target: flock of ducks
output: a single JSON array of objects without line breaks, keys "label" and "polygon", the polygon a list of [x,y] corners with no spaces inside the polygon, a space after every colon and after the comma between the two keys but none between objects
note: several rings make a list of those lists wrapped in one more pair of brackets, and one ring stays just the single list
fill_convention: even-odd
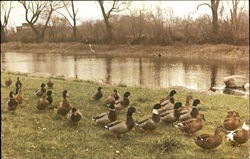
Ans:
[{"label": "flock of ducks", "polygon": [[[151,132],[157,128],[160,122],[171,124],[182,132],[191,137],[193,137],[195,133],[202,129],[206,120],[204,114],[200,113],[198,106],[201,103],[199,99],[195,99],[190,95],[186,96],[186,101],[184,105],[180,102],[176,102],[174,96],[177,92],[175,90],[171,90],[167,96],[161,99],[159,103],[155,104],[152,109],[152,116],[135,122],[132,115],[136,112],[136,107],[129,107],[127,110],[126,120],[117,120],[118,115],[122,110],[126,110],[130,103],[129,97],[131,92],[125,92],[122,97],[115,88],[113,93],[104,100],[104,105],[108,107],[107,111],[96,115],[91,119],[96,123],[112,132],[117,139],[122,134],[124,134],[135,128],[148,132]],[[244,121],[241,129],[237,129],[241,124],[241,120],[238,112],[234,111],[228,111],[225,119],[222,123],[222,125],[215,128],[214,134],[203,134],[193,138],[195,143],[202,148],[208,151],[219,146],[222,142],[222,134],[226,134],[227,140],[234,145],[239,146],[247,142],[249,138],[249,126],[250,120]],[[83,115],[76,108],[72,107],[67,98],[68,96],[68,91],[64,90],[62,94],[62,100],[57,107],[50,106],[53,102],[52,93],[51,89],[55,86],[54,85],[50,78],[47,83],[48,90],[46,90],[46,86],[43,82],[35,94],[38,98],[37,109],[43,111],[47,109],[52,109],[64,120],[68,119],[72,124],[73,126],[77,127]],[[15,111],[18,105],[25,99],[22,94],[22,84],[18,76],[15,85],[17,88],[9,93],[9,99],[7,103],[8,109],[10,111]],[[103,97],[102,88],[98,87],[96,92],[92,96],[92,100],[99,100]],[[10,86],[13,82],[9,77],[5,82],[6,86]],[[175,122],[179,122],[178,123],[174,125]]]}]

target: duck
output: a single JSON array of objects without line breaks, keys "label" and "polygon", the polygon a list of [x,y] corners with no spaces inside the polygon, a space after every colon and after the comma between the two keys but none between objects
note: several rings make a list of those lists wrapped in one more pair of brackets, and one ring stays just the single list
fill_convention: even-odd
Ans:
[{"label": "duck", "polygon": [[103,126],[108,124],[116,120],[117,120],[117,112],[114,105],[115,103],[114,101],[110,103],[109,107],[109,111],[102,113],[99,114],[92,118],[92,120],[96,122],[98,124],[103,125]]},{"label": "duck", "polygon": [[68,91],[66,90],[64,90],[63,93],[63,101],[61,102],[60,103],[56,110],[57,114],[64,120],[66,119],[65,117],[69,112],[71,109],[72,108],[70,103],[67,99],[68,95]]},{"label": "duck", "polygon": [[43,96],[46,91],[45,85],[46,86],[43,82],[41,85],[41,88],[36,91],[35,94],[36,96],[41,97]]},{"label": "duck", "polygon": [[21,88],[22,86],[22,84],[19,77],[17,77],[17,80],[15,84],[16,88]]},{"label": "duck", "polygon": [[174,104],[175,102],[174,96],[177,92],[175,90],[171,90],[169,94],[164,98],[161,99],[160,102],[161,105],[164,106],[170,102]]},{"label": "duck", "polygon": [[239,114],[235,111],[228,113],[226,119],[223,121],[223,125],[226,130],[231,131],[235,130],[236,129],[240,126],[240,121],[241,123],[240,119]]},{"label": "duck", "polygon": [[119,111],[127,107],[130,103],[130,101],[128,97],[130,96],[130,92],[125,92],[123,96],[123,99],[122,99],[118,101],[116,101],[115,106],[116,110]]},{"label": "duck", "polygon": [[69,113],[68,117],[67,117],[70,122],[71,122],[73,126],[78,127],[79,123],[79,121],[80,121],[82,117],[82,113],[80,111],[73,107],[71,110],[71,113]]},{"label": "duck", "polygon": [[121,97],[117,90],[115,89],[114,88],[114,93],[106,98],[105,103],[107,105],[108,105],[112,102],[118,101]]},{"label": "duck", "polygon": [[186,102],[184,106],[182,106],[181,111],[182,115],[183,114],[186,112],[188,112],[192,110],[191,100],[192,100],[195,98],[191,95],[187,95],[186,100]]},{"label": "duck", "polygon": [[103,96],[103,94],[101,90],[102,90],[102,87],[98,87],[97,90],[97,91],[93,96],[92,94],[92,98],[96,100],[100,100]]},{"label": "duck", "polygon": [[249,121],[250,123],[249,119],[248,121],[244,121],[243,126],[242,124],[242,129],[238,129],[233,131],[227,132],[225,133],[227,133],[226,137],[228,141],[230,141],[231,144],[235,146],[239,146],[247,142],[249,138]]},{"label": "duck", "polygon": [[17,104],[22,104],[22,103],[24,99],[23,95],[22,94],[22,90],[17,88],[16,91],[17,94],[14,96],[14,99],[17,99],[15,100],[19,103]]},{"label": "duck", "polygon": [[208,151],[217,147],[222,143],[222,138],[221,133],[225,132],[224,131],[223,126],[219,126],[217,127],[216,128],[214,134],[203,134],[198,136],[194,138],[193,138],[195,142],[196,145],[206,150],[207,151]]},{"label": "duck", "polygon": [[9,87],[12,83],[12,79],[11,81],[10,77],[9,75],[8,80],[5,81],[6,86]]},{"label": "duck", "polygon": [[153,117],[147,118],[138,122],[136,122],[136,126],[139,128],[147,131],[151,131],[156,129],[158,125],[158,124],[160,121],[160,114],[158,113],[158,109],[162,107],[161,106],[160,104],[155,104],[153,107],[152,116]]},{"label": "duck", "polygon": [[191,136],[196,132],[202,129],[203,125],[204,125],[203,121],[205,121],[205,117],[203,113],[202,115],[201,112],[197,117],[197,118],[192,119],[182,122],[179,123],[174,126],[179,129],[181,131],[188,134],[190,136]]},{"label": "duck", "polygon": [[48,104],[51,105],[53,101],[52,95],[52,91],[50,89],[49,92],[48,90],[46,94],[47,96],[46,100],[50,103]]},{"label": "duck", "polygon": [[53,88],[54,84],[51,80],[50,77],[47,83],[48,88]]},{"label": "duck", "polygon": [[46,110],[49,104],[49,101],[45,98],[47,97],[45,93],[42,98],[40,98],[37,105],[37,109],[40,110]]},{"label": "duck", "polygon": [[193,102],[192,106],[192,110],[190,112],[186,112],[185,114],[185,112],[180,114],[179,120],[181,121],[185,121],[191,119],[192,118],[196,118],[198,116],[199,112],[198,108],[197,107],[198,104],[200,104],[200,100],[199,99],[195,99]]},{"label": "duck", "polygon": [[15,111],[18,105],[18,103],[14,98],[14,94],[12,90],[9,94],[9,99],[7,103],[8,109],[10,111]]},{"label": "duck", "polygon": [[127,111],[127,116],[126,120],[117,120],[106,125],[105,126],[106,130],[107,129],[114,134],[116,138],[120,136],[122,134],[128,133],[128,132],[132,130],[135,125],[135,122],[133,118],[133,113],[137,112],[136,111],[136,108],[132,107],[129,107]]},{"label": "duck", "polygon": [[163,121],[165,123],[173,123],[177,121],[179,119],[180,115],[180,110],[181,110],[180,108],[182,107],[182,103],[180,102],[176,102],[174,106],[174,110],[172,111],[166,111],[161,114],[161,121]]},{"label": "duck", "polygon": [[234,116],[237,117],[239,117],[239,113],[233,110],[229,111],[228,110],[226,118],[230,118]]}]

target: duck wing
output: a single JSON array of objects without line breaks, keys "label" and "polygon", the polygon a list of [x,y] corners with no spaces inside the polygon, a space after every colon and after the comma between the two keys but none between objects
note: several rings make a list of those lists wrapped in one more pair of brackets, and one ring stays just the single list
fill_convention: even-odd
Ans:
[{"label": "duck wing", "polygon": [[100,114],[99,114],[92,118],[92,120],[96,121],[97,120],[102,118],[107,115],[109,115],[105,112]]},{"label": "duck wing", "polygon": [[112,122],[106,125],[105,124],[105,128],[109,129],[125,121],[121,120],[118,120],[113,122]]}]

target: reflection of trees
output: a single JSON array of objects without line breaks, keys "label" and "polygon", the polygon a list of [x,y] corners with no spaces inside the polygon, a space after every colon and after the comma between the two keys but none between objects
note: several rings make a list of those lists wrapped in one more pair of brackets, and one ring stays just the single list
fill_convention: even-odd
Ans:
[{"label": "reflection of trees", "polygon": [[107,70],[106,81],[106,83],[111,84],[111,61],[112,61],[111,57],[107,57],[106,59],[105,57],[106,64],[107,68],[106,66]]},{"label": "reflection of trees", "polygon": [[216,81],[218,69],[218,65],[211,65],[211,87],[214,87],[216,85]]},{"label": "reflection of trees", "polygon": [[232,65],[228,65],[229,74],[232,75],[236,74],[235,73],[235,69],[233,65],[231,64]]},{"label": "reflection of trees", "polygon": [[142,64],[142,58],[139,58],[139,83],[140,85],[144,85],[143,79],[143,75]]},{"label": "reflection of trees", "polygon": [[78,73],[77,68],[77,56],[75,54],[74,59],[74,70],[75,78],[78,79],[78,78],[77,71]]},{"label": "reflection of trees", "polygon": [[158,58],[154,61],[155,75],[155,79],[154,77],[155,81],[155,86],[160,87],[160,76],[161,64],[161,60],[162,59]]}]

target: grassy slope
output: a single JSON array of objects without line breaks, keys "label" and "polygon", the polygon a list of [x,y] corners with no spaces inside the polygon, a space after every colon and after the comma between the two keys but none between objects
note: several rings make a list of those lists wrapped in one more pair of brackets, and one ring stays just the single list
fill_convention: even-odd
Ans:
[{"label": "grassy slope", "polygon": [[[125,56],[123,55],[136,56],[152,56],[159,53],[163,56],[188,57],[193,56],[191,57],[216,58],[237,58],[237,60],[242,59],[247,60],[249,56],[248,51],[249,46],[238,46],[223,44],[214,45],[210,44],[195,45],[176,44],[168,46],[148,45],[93,45],[92,47],[96,50],[96,54],[109,55],[118,55]],[[1,52],[21,52],[44,53],[50,53],[71,54],[93,54],[89,49],[89,45],[75,42],[73,43],[28,43],[12,42],[7,43],[3,43],[1,46]]]},{"label": "grassy slope", "polygon": [[[158,129],[153,134],[145,134],[134,129],[130,132],[126,134],[119,140],[114,139],[108,131],[96,125],[91,119],[93,115],[104,111],[108,108],[102,106],[104,100],[98,101],[93,101],[89,98],[95,90],[97,85],[93,83],[80,81],[68,81],[57,79],[53,80],[56,85],[53,91],[54,104],[58,104],[61,100],[62,90],[67,89],[70,95],[69,99],[73,106],[79,108],[83,115],[83,119],[77,129],[71,128],[66,121],[62,121],[52,110],[48,110],[45,114],[37,111],[36,106],[37,99],[33,93],[35,89],[39,87],[40,83],[48,81],[44,78],[33,78],[23,75],[19,75],[24,86],[23,91],[28,100],[24,102],[23,108],[19,107],[14,114],[6,111],[6,103],[9,91],[14,89],[13,83],[9,89],[1,85],[1,98],[2,128],[4,135],[2,142],[2,151],[5,156],[9,158],[49,158],[110,158],[165,158],[163,159],[172,158],[197,158],[201,159],[205,158],[209,159],[216,158],[220,159],[239,158],[237,159],[247,158],[248,154],[247,146],[239,147],[232,147],[223,137],[223,143],[218,148],[207,154],[193,142],[191,138],[186,137],[172,126],[161,123]],[[207,121],[203,129],[196,134],[214,133],[214,128],[222,122],[228,110],[233,109],[239,112],[242,120],[248,118],[248,100],[240,97],[225,95],[209,95],[181,90],[177,90],[176,100],[184,102],[187,94],[191,94],[196,98],[200,99],[202,103],[200,106],[202,114],[204,113]],[[130,106],[134,106],[138,109],[134,116],[136,120],[151,116],[151,106],[157,102],[170,90],[166,89],[151,89],[128,87],[117,87],[120,93],[127,91],[131,91],[131,102]],[[172,144],[177,144],[177,146],[170,146],[171,150],[169,153],[162,153],[158,150],[152,151],[155,146],[163,143],[167,141]],[[106,96],[111,93],[113,86],[103,85],[103,90]],[[7,73],[1,73],[1,83],[3,84],[8,75]],[[120,119],[125,117],[125,111],[118,115]],[[13,80],[18,75],[9,74]]]}]

